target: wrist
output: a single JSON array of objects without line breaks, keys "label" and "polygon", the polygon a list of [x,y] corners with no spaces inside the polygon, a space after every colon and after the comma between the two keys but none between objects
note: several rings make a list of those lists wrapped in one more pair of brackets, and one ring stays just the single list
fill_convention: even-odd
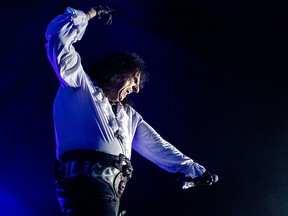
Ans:
[{"label": "wrist", "polygon": [[95,9],[91,8],[87,13],[86,11],[86,17],[88,21],[94,17],[95,17],[97,13]]}]

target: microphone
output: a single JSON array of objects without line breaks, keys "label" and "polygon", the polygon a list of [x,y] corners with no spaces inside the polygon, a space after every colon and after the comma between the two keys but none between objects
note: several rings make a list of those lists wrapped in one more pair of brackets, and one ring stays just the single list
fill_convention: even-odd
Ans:
[{"label": "microphone", "polygon": [[202,186],[208,186],[213,184],[217,182],[219,179],[218,175],[214,174],[211,174],[207,171],[200,176],[195,178],[189,177],[185,177],[178,179],[181,181],[185,183],[185,187],[189,187]]}]

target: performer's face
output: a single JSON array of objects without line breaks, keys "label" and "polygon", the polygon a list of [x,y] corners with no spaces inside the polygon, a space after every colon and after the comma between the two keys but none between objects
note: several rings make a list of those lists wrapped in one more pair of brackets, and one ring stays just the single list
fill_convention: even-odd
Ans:
[{"label": "performer's face", "polygon": [[138,93],[140,89],[140,77],[141,75],[140,71],[137,71],[136,73],[125,81],[124,82],[121,86],[118,87],[118,92],[116,97],[116,101],[120,101],[124,100],[127,95],[133,93],[133,92]]}]

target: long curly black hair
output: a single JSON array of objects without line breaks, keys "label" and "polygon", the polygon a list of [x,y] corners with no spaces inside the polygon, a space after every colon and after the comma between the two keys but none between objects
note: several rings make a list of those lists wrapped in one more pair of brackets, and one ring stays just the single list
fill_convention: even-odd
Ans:
[{"label": "long curly black hair", "polygon": [[117,86],[121,85],[124,81],[128,79],[132,76],[139,70],[141,74],[140,79],[140,89],[144,87],[144,83],[148,80],[148,75],[145,70],[145,64],[144,60],[135,53],[124,51],[117,51],[104,56],[94,63],[87,67],[87,73],[92,81],[96,81],[98,86],[102,89],[105,95],[109,95],[110,92]]}]

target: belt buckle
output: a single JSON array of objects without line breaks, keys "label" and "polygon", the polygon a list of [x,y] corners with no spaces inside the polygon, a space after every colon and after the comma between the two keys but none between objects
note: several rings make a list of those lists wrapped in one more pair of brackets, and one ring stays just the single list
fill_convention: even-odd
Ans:
[{"label": "belt buckle", "polygon": [[125,189],[126,185],[128,181],[132,176],[133,168],[131,165],[130,161],[125,155],[121,154],[119,154],[119,160],[114,162],[114,166],[120,171],[116,176],[114,180],[113,187],[117,197],[121,197]]},{"label": "belt buckle", "polygon": [[122,195],[125,189],[126,185],[126,184],[128,181],[128,177],[126,176],[121,172],[117,174],[114,181],[113,186],[114,190],[116,194],[116,196],[120,198]]}]

